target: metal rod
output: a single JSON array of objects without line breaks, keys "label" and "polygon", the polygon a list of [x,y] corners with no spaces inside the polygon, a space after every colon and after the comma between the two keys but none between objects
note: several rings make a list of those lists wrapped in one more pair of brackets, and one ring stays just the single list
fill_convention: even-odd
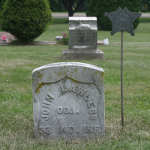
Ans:
[{"label": "metal rod", "polygon": [[121,34],[121,117],[122,125],[124,128],[124,120],[123,107],[123,32],[124,32],[122,29]]}]

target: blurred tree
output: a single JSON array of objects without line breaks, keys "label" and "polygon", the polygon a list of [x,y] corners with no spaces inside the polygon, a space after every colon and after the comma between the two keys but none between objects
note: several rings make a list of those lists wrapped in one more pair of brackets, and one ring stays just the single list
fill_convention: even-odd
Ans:
[{"label": "blurred tree", "polygon": [[64,9],[62,8],[63,6],[68,13],[68,16],[73,16],[73,14],[79,10],[79,6],[80,8],[82,4],[86,1],[88,0],[48,0],[50,1],[51,9],[52,11],[56,11]]},{"label": "blurred tree", "polygon": [[4,3],[7,1],[5,0],[0,0],[0,13],[3,9]]},{"label": "blurred tree", "polygon": [[[88,9],[86,13],[87,16],[96,16],[97,18],[98,29],[109,30],[113,29],[112,28],[112,22],[107,18],[109,17],[105,17],[104,14],[106,12],[110,12],[117,11],[120,6],[123,10],[126,7],[128,7],[129,11],[136,12],[140,11],[138,10],[139,4],[139,0],[91,0],[88,6]],[[137,28],[137,27],[139,23],[139,19],[136,19],[133,24],[134,29]]]},{"label": "blurred tree", "polygon": [[150,10],[150,0],[140,0],[139,6],[139,10],[142,12],[149,12]]},{"label": "blurred tree", "polygon": [[88,5],[90,1],[91,0],[85,0],[80,6],[78,10],[76,11],[79,12],[86,12],[88,7]]},{"label": "blurred tree", "polygon": [[29,43],[39,36],[46,30],[49,25],[51,18],[52,18],[48,0],[7,0],[5,5],[1,14],[1,28],[2,30],[10,33],[15,36],[19,43]]},{"label": "blurred tree", "polygon": [[65,12],[66,11],[62,4],[62,2],[58,0],[49,0],[50,4],[51,11],[56,12]]}]

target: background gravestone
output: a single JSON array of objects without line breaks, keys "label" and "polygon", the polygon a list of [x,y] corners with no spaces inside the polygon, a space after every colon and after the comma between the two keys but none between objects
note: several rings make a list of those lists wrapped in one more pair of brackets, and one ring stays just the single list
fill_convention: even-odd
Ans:
[{"label": "background gravestone", "polygon": [[104,73],[103,69],[92,65],[82,63],[73,62],[69,63],[56,63],[48,65],[43,66],[35,69],[32,73],[33,91],[33,102],[34,120],[35,138],[51,138],[55,139],[65,138],[65,140],[71,140],[77,138],[94,137],[92,136],[100,137],[103,133],[105,129],[104,108],[104,86],[103,82],[104,78]]},{"label": "background gravestone", "polygon": [[97,18],[95,17],[69,17],[69,37],[70,35],[69,42],[69,49],[97,49]]},{"label": "background gravestone", "polygon": [[83,58],[84,59],[102,59],[104,55],[104,54],[101,50],[97,49],[97,18],[95,17],[69,17],[69,49],[63,51],[62,58],[65,59]]}]

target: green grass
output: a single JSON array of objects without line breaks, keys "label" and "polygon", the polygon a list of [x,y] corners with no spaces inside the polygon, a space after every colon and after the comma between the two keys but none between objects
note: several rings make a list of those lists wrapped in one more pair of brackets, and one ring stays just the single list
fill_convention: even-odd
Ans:
[{"label": "green grass", "polygon": [[67,24],[69,22],[68,18],[53,18],[51,22],[51,24]]},{"label": "green grass", "polygon": [[150,18],[146,18],[143,17],[141,18],[140,19],[141,24],[143,22],[150,22]]},{"label": "green grass", "polygon": [[[66,12],[52,12],[52,14],[58,14],[59,13],[64,14],[68,14],[67,10]],[[75,12],[75,14],[81,13],[85,14],[85,12]]]},{"label": "green grass", "polygon": [[[75,141],[69,144],[62,140],[59,141],[49,140],[42,141],[34,139],[33,122],[32,90],[32,85],[31,72],[36,68],[43,65],[58,62],[64,62],[65,60],[61,60],[62,50],[68,48],[68,46],[60,45],[27,46],[0,46],[0,149],[5,150],[27,150],[31,149],[38,150],[54,150],[65,149],[70,150],[74,149],[97,150],[150,150],[150,72],[150,25],[149,21],[144,23],[140,23],[138,28],[134,31],[136,36],[132,37],[129,33],[124,32],[124,109],[125,127],[122,129],[120,118],[120,48],[120,41],[121,33],[117,33],[113,36],[110,36],[110,32],[106,31],[98,31],[98,40],[102,40],[105,38],[109,38],[110,46],[98,46],[104,53],[105,58],[102,60],[66,60],[68,62],[72,62],[77,61],[92,64],[103,68],[105,72],[105,118],[106,124],[105,135],[103,138],[92,141],[88,140],[82,141],[84,140]],[[37,40],[42,41],[42,40],[53,41],[56,35],[61,35],[62,32],[68,31],[68,24],[56,24],[50,26],[47,31],[42,34]]]}]

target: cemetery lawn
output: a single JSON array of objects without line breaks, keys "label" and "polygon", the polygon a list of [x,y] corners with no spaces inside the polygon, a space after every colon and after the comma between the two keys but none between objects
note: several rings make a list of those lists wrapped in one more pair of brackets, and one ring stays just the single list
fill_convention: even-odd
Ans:
[{"label": "cemetery lawn", "polygon": [[[110,46],[98,46],[104,53],[105,58],[102,60],[61,60],[62,50],[68,48],[68,46],[62,45],[51,45],[33,46],[29,45],[25,46],[0,46],[0,149],[3,150],[49,150],[69,149],[96,150],[146,150],[150,149],[150,26],[149,22],[141,22],[135,32],[135,36],[133,37],[128,33],[124,32],[124,110],[125,126],[123,129],[121,125],[120,102],[120,52],[121,46],[120,42],[121,32],[117,33],[113,36],[110,36],[110,31],[98,31],[98,40],[102,40],[105,38],[109,38]],[[104,82],[105,86],[105,123],[106,121],[105,135],[102,139],[88,140],[78,140],[71,143],[66,143],[63,139],[58,141],[48,140],[43,141],[34,139],[33,122],[32,88],[31,72],[36,68],[43,65],[58,62],[80,62],[92,64],[103,68],[105,73],[105,78]],[[63,33],[68,31],[68,24],[56,24],[50,26],[47,31],[42,34],[36,41],[54,41],[55,37],[60,35]]]}]

